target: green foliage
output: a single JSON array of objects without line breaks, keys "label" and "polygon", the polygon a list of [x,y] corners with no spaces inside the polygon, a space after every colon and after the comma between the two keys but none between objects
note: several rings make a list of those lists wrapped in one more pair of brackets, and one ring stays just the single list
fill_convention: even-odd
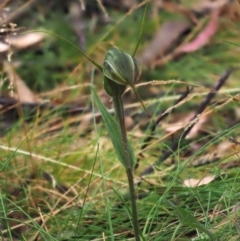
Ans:
[{"label": "green foliage", "polygon": [[167,200],[163,200],[163,204],[164,203],[168,206],[174,209],[174,211],[178,214],[181,224],[187,226],[194,228],[196,228],[205,233],[210,237],[212,241],[213,241],[216,239],[214,235],[198,221],[191,213],[183,208],[176,206],[172,203]]},{"label": "green foliage", "polygon": [[[92,92],[97,105],[100,111],[105,124],[108,131],[108,133],[114,147],[114,149],[119,160],[126,169],[127,165],[126,167],[125,153],[124,146],[123,146],[121,134],[119,125],[115,119],[110,115],[106,108],[102,103],[93,88],[91,88],[91,90]],[[128,144],[129,153],[131,160],[131,166],[134,167],[135,163],[135,158],[133,150],[129,142]]]},{"label": "green foliage", "polygon": [[[113,188],[121,193],[126,193],[126,186],[124,169],[119,167],[112,156],[116,154],[122,165],[126,166],[119,125],[102,104],[93,88],[92,92],[108,131],[114,147],[115,153],[106,144],[101,151],[103,162],[98,162],[93,169],[93,155],[97,155],[95,137],[94,133],[76,129],[83,123],[68,123],[63,111],[57,109],[41,112],[42,116],[36,115],[36,123],[26,125],[35,132],[29,137],[30,147],[20,141],[25,134],[21,133],[22,125],[18,124],[17,128],[12,128],[6,139],[1,139],[7,149],[1,151],[2,164],[0,164],[2,189],[0,195],[0,224],[4,225],[5,235],[11,237],[11,212],[16,210],[25,217],[17,223],[27,228],[21,240],[28,240],[36,230],[39,234],[39,239],[44,240],[122,240],[133,239],[132,224],[129,218],[128,195],[124,204],[116,200]],[[210,156],[215,155],[216,146],[227,141],[225,134],[229,137],[239,133],[239,128],[229,128],[229,123],[223,114],[224,109],[232,124],[238,120],[238,110],[239,102],[237,100],[214,112],[213,123],[204,125],[201,135],[193,139],[188,139],[188,145],[182,148],[182,141],[172,159],[174,164],[160,165],[155,176],[147,177],[139,192],[138,206],[140,225],[147,240],[159,241],[175,239],[188,240],[193,231],[196,241],[203,237],[220,240],[229,240],[238,236],[239,211],[232,212],[238,208],[240,173],[238,165],[232,169],[222,169],[221,165],[235,161],[239,163],[238,153],[234,153],[229,157],[222,156],[218,161],[201,167],[191,166],[191,161],[201,158],[205,160],[204,154]],[[74,48],[60,38],[48,38],[38,48],[24,50],[14,53],[13,59],[21,63],[17,70],[20,75],[28,84],[32,90],[39,92],[51,89],[66,80],[82,59],[75,47],[79,44],[63,15],[51,9],[51,18],[41,19],[41,26],[75,44]],[[163,67],[149,70],[145,69],[142,76],[142,80],[165,79],[181,79],[202,85],[212,86],[225,67],[239,65],[239,46],[222,42],[222,38],[238,45],[238,26],[234,32],[233,27],[240,23],[233,23],[231,28],[227,28],[217,34],[211,44],[193,53],[182,56],[177,61],[172,60]],[[97,62],[102,61],[104,51],[114,44],[129,52],[133,52],[139,32],[141,8],[128,15],[117,27],[114,20],[122,16],[123,12],[113,10],[109,12],[113,20],[108,25],[94,27],[86,32],[87,48]],[[110,96],[121,97],[127,86],[113,83],[114,78],[131,86],[136,82],[139,70],[138,66],[131,56],[118,50],[119,58],[111,53],[117,51],[110,48],[109,63],[114,63],[114,69],[117,73],[111,80],[104,76],[104,88]],[[30,164],[33,160],[42,170],[52,173],[75,193],[60,193],[40,177],[30,182],[21,195],[8,198],[13,187],[22,188],[20,184],[31,171]],[[159,145],[155,143],[150,149],[144,151],[140,168],[152,163],[166,150],[171,149],[172,138],[165,138]],[[183,119],[194,111],[204,96],[200,95],[176,109],[179,115],[169,114],[170,123]],[[150,10],[145,21],[140,49],[149,43],[156,30],[160,27],[159,22],[150,17]],[[195,177],[200,179],[210,173],[218,176],[213,182],[197,188],[185,188],[182,183],[185,179]],[[174,99],[176,95],[171,92],[181,90],[181,86],[164,85],[160,88],[153,86],[160,96]],[[71,85],[88,82],[89,66],[83,63],[77,77],[71,79]],[[158,98],[159,104],[154,110],[157,114],[171,106],[172,102]],[[127,72],[119,75],[118,62],[122,55],[130,65],[123,65]],[[171,14],[161,11],[161,22],[177,18],[176,14]],[[154,136],[158,140],[165,136],[165,122],[162,128],[158,128]],[[239,88],[238,78],[233,77],[227,85]],[[143,137],[132,135],[136,146],[148,134],[146,130]],[[181,153],[192,148],[191,146],[199,148],[189,156]],[[128,143],[133,168],[135,160],[132,146]],[[78,208],[77,202],[81,203],[82,197],[86,197],[86,204]],[[102,75],[96,76],[96,82],[102,83]],[[31,11],[34,22],[39,15]],[[222,96],[218,95],[216,103],[222,103]],[[169,201],[165,208],[161,204],[164,199]],[[8,146],[18,146],[14,151],[8,150]],[[19,148],[29,152],[29,155],[19,152]],[[107,67],[104,74],[113,76]],[[44,227],[39,226],[39,220],[44,220]],[[214,236],[207,228],[209,224],[214,232]],[[110,219],[114,235],[109,229]],[[79,229],[78,223],[80,214],[82,216]],[[35,221],[35,217],[39,218],[39,211],[42,219]],[[63,126],[58,125],[59,120],[64,122]],[[52,128],[56,124],[61,130]],[[218,106],[214,103],[209,110]],[[173,134],[173,139],[179,138]],[[141,115],[137,123],[141,122]],[[239,149],[235,146],[234,152]],[[44,163],[39,156],[45,159]],[[29,28],[35,29],[36,25]],[[79,117],[84,120],[84,115]],[[43,201],[39,205],[39,199]]]}]

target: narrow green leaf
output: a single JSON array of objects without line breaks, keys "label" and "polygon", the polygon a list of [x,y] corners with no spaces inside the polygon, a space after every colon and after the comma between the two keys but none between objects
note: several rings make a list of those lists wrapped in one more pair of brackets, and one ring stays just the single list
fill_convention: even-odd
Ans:
[{"label": "narrow green leaf", "polygon": [[210,238],[211,240],[215,240],[215,239],[214,235],[197,220],[190,212],[180,207],[175,207],[175,212],[177,212],[180,220],[183,225],[188,226],[194,228],[196,228],[202,232],[206,233]]},{"label": "narrow green leaf", "polygon": [[240,45],[226,40],[223,40],[224,42],[229,43],[236,46],[240,47]]},{"label": "narrow green leaf", "polygon": [[146,5],[145,3],[144,13],[142,19],[140,28],[139,35],[136,46],[132,55],[134,58],[134,54],[135,55],[140,43],[142,35],[144,22],[145,22],[147,7],[148,7],[149,1],[147,1]]},{"label": "narrow green leaf", "polygon": [[196,228],[202,232],[206,233],[212,241],[216,240],[215,236],[196,219],[189,211],[184,209],[180,207],[175,206],[174,204],[169,201],[165,199],[163,202],[165,204],[169,207],[173,208],[176,213],[178,214],[180,221],[182,225],[194,228]]},{"label": "narrow green leaf", "polygon": [[[95,99],[97,105],[102,115],[102,117],[104,121],[109,134],[109,136],[111,140],[115,150],[117,156],[119,160],[126,169],[126,167],[125,154],[123,145],[122,140],[120,128],[118,123],[110,114],[100,100],[97,95],[93,87],[91,87],[91,90]],[[133,150],[131,144],[128,142],[130,158],[131,158],[131,164],[132,168],[134,167],[135,163],[135,159]]]}]

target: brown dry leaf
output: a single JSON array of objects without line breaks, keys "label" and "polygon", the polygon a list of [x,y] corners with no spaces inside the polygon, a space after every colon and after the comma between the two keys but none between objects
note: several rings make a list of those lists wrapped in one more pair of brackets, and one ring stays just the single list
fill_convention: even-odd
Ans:
[{"label": "brown dry leaf", "polygon": [[39,43],[45,39],[46,35],[43,33],[26,33],[28,34],[24,34],[15,36],[10,36],[6,38],[6,42],[8,43],[0,42],[0,52],[5,52],[10,50],[11,46],[21,49],[26,48]]},{"label": "brown dry leaf", "polygon": [[8,51],[10,47],[8,46],[10,45],[2,42],[0,42],[0,53]]},{"label": "brown dry leaf", "polygon": [[[159,59],[155,59],[155,62],[152,63],[151,66],[161,66],[173,59],[182,55],[183,54],[196,51],[201,48],[208,44],[217,31],[219,26],[219,16],[225,11],[231,11],[225,9],[229,9],[232,4],[227,4],[226,0],[221,2],[221,3],[213,5],[204,5],[205,8],[207,6],[210,13],[210,18],[207,25],[206,26],[198,35],[195,39],[189,42],[185,43],[184,42],[172,52],[164,55]],[[202,6],[198,8],[203,10]],[[191,9],[193,9],[192,7],[191,5]],[[197,24],[196,29],[198,26]]]},{"label": "brown dry leaf", "polygon": [[192,178],[184,180],[184,182],[183,182],[185,186],[190,187],[197,187],[203,185],[205,185],[211,182],[215,179],[215,175],[211,175],[213,176],[207,176],[201,179],[196,179]]},{"label": "brown dry leaf", "polygon": [[216,152],[218,153],[218,157],[219,156],[223,155],[229,152],[230,151],[232,151],[232,149],[234,145],[234,144],[230,142],[227,140],[226,141],[222,141],[216,148]]},{"label": "brown dry leaf", "polygon": [[177,21],[165,22],[157,32],[155,36],[152,41],[143,52],[137,58],[141,63],[148,66],[152,66],[152,64],[157,58],[161,57],[165,54],[172,48],[173,48],[176,43],[184,32],[190,29],[191,25],[189,22],[183,20],[181,21]]},{"label": "brown dry leaf", "polygon": [[209,119],[211,115],[211,113],[207,113],[209,114],[203,115],[199,118],[197,122],[191,130],[189,134],[188,134],[186,138],[189,139],[193,138],[197,136],[199,132],[199,130],[204,129],[204,125]]},{"label": "brown dry leaf", "polygon": [[13,86],[15,91],[15,93],[13,93],[13,97],[19,101],[21,103],[35,103],[36,101],[35,95],[34,94],[28,87],[20,77],[15,71],[12,66],[12,65],[7,62],[4,62],[4,70],[7,74],[10,82]]},{"label": "brown dry leaf", "polygon": [[230,137],[229,138],[228,140],[226,136],[226,140],[222,141],[216,148],[216,150],[218,154],[219,157],[223,156],[225,153],[225,155],[230,152],[233,152],[237,147],[239,150],[238,143],[240,142],[240,138],[238,137],[234,138]]},{"label": "brown dry leaf", "polygon": [[44,40],[46,38],[46,34],[38,32],[39,33],[36,32],[32,33],[28,33],[15,36],[12,36],[8,38],[9,43],[15,47],[20,48],[26,48],[33,45],[37,44]]},{"label": "brown dry leaf", "polygon": [[180,120],[180,121],[169,124],[166,126],[164,126],[165,131],[171,133],[173,133],[185,127],[187,126],[185,125],[188,125],[194,115],[194,113],[193,112],[186,115],[182,115],[182,113],[179,117],[176,113],[174,117],[174,118]]}]

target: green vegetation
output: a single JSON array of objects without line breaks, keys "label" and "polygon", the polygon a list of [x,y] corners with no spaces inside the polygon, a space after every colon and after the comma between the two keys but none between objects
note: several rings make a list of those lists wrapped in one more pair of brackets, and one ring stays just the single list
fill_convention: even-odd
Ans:
[{"label": "green vegetation", "polygon": [[[120,134],[113,116],[109,115],[103,105],[110,109],[112,104],[103,89],[103,76],[98,69],[93,76],[93,65],[83,55],[67,42],[50,34],[37,46],[20,50],[14,49],[13,62],[21,62],[15,70],[34,93],[54,105],[50,108],[42,108],[25,106],[18,112],[19,118],[13,115],[6,132],[1,138],[0,190],[0,239],[7,240],[56,240],[60,241],[97,240],[135,240],[130,198],[124,160],[117,161],[123,156],[121,147],[119,153],[113,147],[111,140],[121,146]],[[208,45],[192,53],[185,54],[176,60],[171,60],[163,66],[150,69],[144,66],[140,80],[144,82],[155,80],[165,80],[166,84],[148,85],[137,89],[147,108],[146,112],[133,94],[126,93],[123,98],[126,117],[131,119],[133,123],[127,130],[130,147],[130,156],[139,159],[139,166],[134,172],[134,181],[142,184],[136,187],[138,219],[142,239],[158,241],[172,240],[238,240],[240,235],[239,216],[240,168],[238,136],[240,132],[239,115],[239,93],[238,68],[240,47],[225,41],[239,44],[239,23],[222,16],[220,23],[220,29]],[[133,53],[137,43],[144,9],[142,6],[127,13],[118,9],[106,8],[107,13],[111,16],[111,22],[105,25],[99,25],[94,17],[89,18],[85,35],[86,41],[86,54],[97,63],[102,66],[106,52],[114,45],[127,53]],[[24,18],[17,24],[26,26],[27,30],[46,31],[56,34],[79,46],[78,40],[60,7],[51,12],[51,17],[47,18],[40,11],[50,11],[46,7],[29,9],[28,15],[35,19],[31,23]],[[231,67],[236,68],[220,91],[208,105],[195,127],[186,139],[181,137],[195,111],[226,69]],[[149,6],[143,28],[138,54],[144,50],[160,25],[166,20],[178,18],[177,14],[173,14],[163,10],[159,14],[159,19],[151,17],[151,8]],[[174,102],[186,89],[187,85],[193,88],[188,96],[181,102],[158,124],[154,133],[150,133],[151,123],[169,108],[174,106]],[[155,172],[140,178],[140,173],[153,164],[167,151],[171,151],[173,155],[156,167]],[[193,178],[199,183],[203,180],[207,183],[196,187],[187,186],[187,180]],[[145,149],[140,149],[150,134],[152,138]],[[173,141],[178,141],[177,151],[171,150]],[[1,121],[8,120],[2,111]],[[117,131],[109,133],[109,126]],[[131,108],[134,101],[137,107]],[[126,90],[124,85],[120,91]],[[103,120],[99,118],[101,113]]]}]

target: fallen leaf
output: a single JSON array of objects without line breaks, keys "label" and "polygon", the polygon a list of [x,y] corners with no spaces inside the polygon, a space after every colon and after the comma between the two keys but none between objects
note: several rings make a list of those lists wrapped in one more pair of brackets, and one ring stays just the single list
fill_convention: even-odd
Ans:
[{"label": "fallen leaf", "polygon": [[11,46],[21,49],[26,48],[41,42],[43,40],[44,40],[46,35],[42,33],[30,33],[26,34],[13,36],[10,36],[5,39],[6,43],[4,42],[0,42],[0,52],[6,52],[10,50]]},{"label": "fallen leaf", "polygon": [[0,43],[0,52],[5,52],[9,50],[9,44],[8,44],[1,42]]},{"label": "fallen leaf", "polygon": [[8,62],[4,62],[4,71],[7,73],[9,80],[12,84],[14,88],[15,92],[12,97],[13,97],[19,101],[21,103],[35,103],[36,101],[35,95],[33,93],[24,82],[20,77],[14,70],[12,66]]},{"label": "fallen leaf", "polygon": [[22,49],[22,48],[26,48],[28,47],[36,44],[44,40],[46,36],[44,33],[36,32],[32,33],[30,33],[18,35],[16,36],[12,36],[8,38],[8,42],[13,46]]},{"label": "fallen leaf", "polygon": [[205,114],[207,115],[202,115],[201,118],[200,117],[194,126],[191,130],[189,134],[185,137],[188,139],[191,139],[197,136],[200,130],[205,129],[204,126],[204,125],[209,119],[211,115],[212,114]]},{"label": "fallen leaf", "polygon": [[165,22],[157,32],[155,36],[151,42],[141,54],[141,55],[137,56],[137,59],[143,64],[149,66],[151,66],[154,61],[158,58],[161,57],[173,48],[176,43],[180,38],[183,33],[190,29],[191,25],[189,22],[183,20],[181,21],[175,21]]},{"label": "fallen leaf", "polygon": [[183,182],[185,186],[190,187],[197,187],[203,185],[205,185],[211,182],[215,179],[215,176],[209,176],[205,177],[201,179],[196,179],[192,178],[184,180],[184,182]]},{"label": "fallen leaf", "polygon": [[219,8],[211,13],[211,16],[209,21],[207,25],[203,30],[204,31],[200,32],[198,36],[192,41],[183,45],[178,49],[177,53],[184,53],[193,52],[201,48],[207,44],[208,44],[211,39],[215,34],[217,31],[218,27],[218,23],[220,11]]}]

